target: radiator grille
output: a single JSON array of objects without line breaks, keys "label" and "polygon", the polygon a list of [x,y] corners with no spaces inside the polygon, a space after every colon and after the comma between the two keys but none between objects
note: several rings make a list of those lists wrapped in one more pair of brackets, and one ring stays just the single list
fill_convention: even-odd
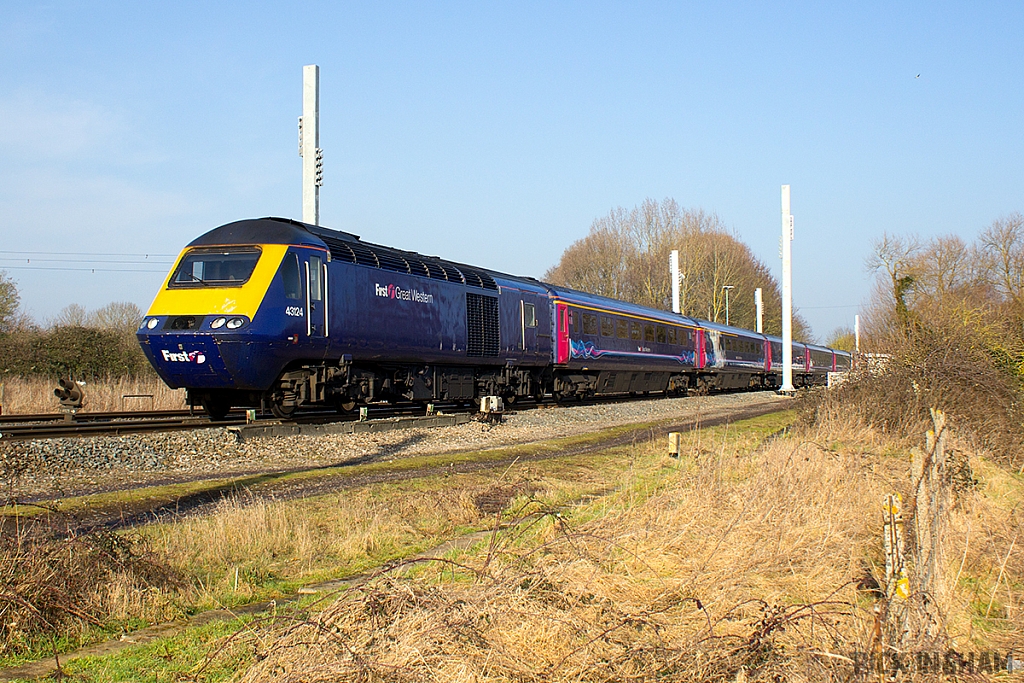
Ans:
[{"label": "radiator grille", "polygon": [[498,298],[471,293],[466,293],[467,315],[467,330],[468,334],[467,355],[471,357],[495,357],[499,355],[500,345],[500,334]]}]

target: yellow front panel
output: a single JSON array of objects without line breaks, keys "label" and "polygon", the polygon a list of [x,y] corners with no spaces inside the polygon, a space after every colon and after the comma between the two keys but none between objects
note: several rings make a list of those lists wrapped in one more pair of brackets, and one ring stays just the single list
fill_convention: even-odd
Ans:
[{"label": "yellow front panel", "polygon": [[182,251],[165,280],[163,287],[157,295],[148,312],[147,316],[186,315],[243,315],[252,320],[265,296],[268,288],[282,261],[289,245],[272,244],[260,246],[262,253],[250,278],[244,285],[237,287],[192,287],[172,288],[168,287],[171,278],[188,249]]}]

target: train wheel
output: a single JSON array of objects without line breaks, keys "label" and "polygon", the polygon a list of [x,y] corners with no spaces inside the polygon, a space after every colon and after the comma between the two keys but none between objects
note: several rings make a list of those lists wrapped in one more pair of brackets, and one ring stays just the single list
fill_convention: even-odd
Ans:
[{"label": "train wheel", "polygon": [[271,413],[276,417],[282,419],[288,419],[292,417],[296,410],[296,406],[293,405],[289,406],[285,406],[276,401],[272,401],[270,404]]},{"label": "train wheel", "polygon": [[351,413],[355,408],[357,404],[355,400],[349,400],[343,399],[336,402],[335,405],[338,412],[345,414]]},{"label": "train wheel", "polygon": [[201,405],[213,421],[220,421],[225,419],[231,408],[230,402],[224,397],[210,394],[206,394],[201,399]]}]

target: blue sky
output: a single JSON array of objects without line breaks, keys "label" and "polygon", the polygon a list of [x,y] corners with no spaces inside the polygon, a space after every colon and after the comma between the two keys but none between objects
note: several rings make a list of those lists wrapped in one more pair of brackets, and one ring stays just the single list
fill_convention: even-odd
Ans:
[{"label": "blue sky", "polygon": [[[267,215],[300,216],[300,159],[297,153],[297,118],[301,111],[301,66],[315,62],[321,69],[321,146],[326,151],[321,223],[379,242],[515,273],[539,277],[592,222],[616,206],[632,207],[648,196],[714,212],[778,272],[779,185],[793,187],[795,302],[820,337],[851,320],[871,288],[863,265],[873,239],[885,232],[973,236],[996,218],[1024,208],[1024,93],[1023,6],[1016,3],[299,3],[20,3],[0,1],[0,259],[21,289],[25,310],[41,321],[73,302],[93,309],[116,299],[149,306],[170,256],[198,234],[230,220]],[[131,266],[102,263],[110,254],[139,254]],[[35,268],[97,268],[96,273]]]}]

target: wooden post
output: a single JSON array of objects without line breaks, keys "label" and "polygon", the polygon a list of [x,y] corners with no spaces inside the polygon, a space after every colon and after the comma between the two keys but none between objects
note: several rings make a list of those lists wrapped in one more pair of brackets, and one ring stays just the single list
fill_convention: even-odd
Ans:
[{"label": "wooden post", "polygon": [[680,455],[680,448],[681,434],[678,432],[670,432],[668,435],[668,453],[670,457],[678,458]]},{"label": "wooden post", "polygon": [[949,494],[946,447],[947,429],[943,410],[931,409],[933,428],[927,432],[925,451],[913,449],[914,502],[913,506],[915,527],[915,557],[912,587],[920,607],[916,610],[921,620],[916,629],[918,635],[933,638],[939,636],[939,615],[936,603],[941,597],[945,588],[943,572],[943,541]]}]

